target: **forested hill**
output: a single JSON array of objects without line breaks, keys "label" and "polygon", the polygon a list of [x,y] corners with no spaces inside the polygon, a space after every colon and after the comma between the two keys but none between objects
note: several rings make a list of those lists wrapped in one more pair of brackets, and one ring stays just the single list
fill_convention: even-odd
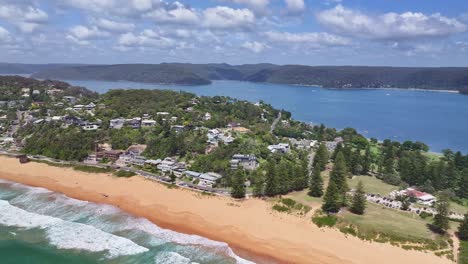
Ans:
[{"label": "forested hill", "polygon": [[218,64],[195,64],[173,63],[164,63],[160,64],[135,64],[74,66],[70,65],[39,70],[32,77],[44,79],[62,79],[95,80],[117,81],[121,80],[138,82],[195,85],[209,84],[213,80],[232,80],[289,84],[318,85],[328,88],[409,88],[455,90],[467,92],[468,86],[468,68],[380,67],[352,66],[315,66],[258,64],[240,65]]}]

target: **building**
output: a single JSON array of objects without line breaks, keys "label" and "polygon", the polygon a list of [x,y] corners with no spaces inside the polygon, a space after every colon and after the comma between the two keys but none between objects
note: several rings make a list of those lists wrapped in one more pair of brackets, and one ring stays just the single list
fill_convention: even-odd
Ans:
[{"label": "building", "polygon": [[114,129],[120,129],[124,126],[125,122],[125,119],[121,118],[117,118],[119,119],[114,119],[110,120],[110,123],[109,128]]},{"label": "building", "polygon": [[142,120],[141,125],[143,127],[152,127],[156,125],[156,121],[155,120],[151,120],[147,119],[149,120]]},{"label": "building", "polygon": [[407,189],[399,191],[394,191],[390,193],[390,197],[394,199],[399,196],[406,196],[415,198],[417,201],[417,203],[430,206],[437,201],[436,197],[430,194],[423,192],[416,190],[418,189],[412,188],[407,188]]},{"label": "building", "polygon": [[168,157],[163,160],[157,165],[157,168],[163,172],[168,172],[172,171],[175,167],[176,160],[172,158]]},{"label": "building", "polygon": [[234,122],[230,122],[229,124],[228,122],[227,128],[231,128],[230,129],[237,127],[240,127],[240,123]]},{"label": "building", "polygon": [[290,147],[288,143],[280,143],[276,145],[269,145],[268,148],[269,149],[271,153],[284,153],[282,154],[289,153],[290,151]]},{"label": "building", "polygon": [[184,173],[185,176],[191,178],[197,178],[202,174],[197,172],[186,170]]},{"label": "building", "polygon": [[211,120],[212,116],[211,113],[207,112],[206,112],[203,119],[206,121]]},{"label": "building", "polygon": [[103,158],[108,158],[106,159],[114,160],[114,161],[119,159],[120,155],[124,154],[123,153],[123,151],[119,150],[107,150],[109,151],[104,151],[102,154]]},{"label": "building", "polygon": [[170,129],[172,129],[177,133],[183,132],[185,129],[185,127],[181,125],[174,125],[170,127],[172,128]]},{"label": "building", "polygon": [[252,154],[248,155],[240,154],[234,154],[230,162],[231,168],[231,169],[235,170],[241,167],[247,170],[254,170],[258,168],[259,164],[255,155]]},{"label": "building", "polygon": [[77,102],[77,98],[73,96],[65,96],[64,95],[63,100],[72,105],[73,105]]}]

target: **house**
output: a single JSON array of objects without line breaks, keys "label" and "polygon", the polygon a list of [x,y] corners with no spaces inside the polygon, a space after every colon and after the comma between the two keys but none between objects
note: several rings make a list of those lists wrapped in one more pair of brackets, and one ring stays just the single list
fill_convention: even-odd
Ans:
[{"label": "house", "polygon": [[176,162],[175,159],[168,157],[167,157],[157,165],[157,168],[163,172],[169,172],[173,169]]},{"label": "house", "polygon": [[288,143],[280,143],[276,145],[269,145],[268,148],[269,149],[271,153],[289,153],[290,149],[290,147]]},{"label": "house", "polygon": [[174,116],[170,118],[170,122],[174,122],[172,123],[177,122],[178,118]]},{"label": "house", "polygon": [[98,158],[96,154],[90,154],[83,162],[83,163],[88,164],[89,164],[93,165],[98,164]]},{"label": "house", "polygon": [[65,96],[64,95],[63,100],[72,105],[73,105],[77,102],[77,98],[73,96]]},{"label": "house", "polygon": [[91,102],[92,103],[88,103],[90,104],[84,106],[83,109],[88,110],[92,110],[97,106],[95,104]]},{"label": "house", "polygon": [[85,106],[80,104],[76,105],[74,105],[73,108],[73,110],[78,111],[79,111],[83,110]]},{"label": "house", "polygon": [[172,170],[172,173],[178,178],[182,177],[183,176],[185,171],[186,171],[185,168],[176,168]]},{"label": "house", "polygon": [[255,170],[259,165],[256,156],[252,154],[248,155],[240,154],[234,154],[230,162],[231,168],[231,169],[235,170],[241,167],[247,170]]},{"label": "house", "polygon": [[157,112],[156,115],[161,116],[166,116],[170,114],[171,113],[165,112]]},{"label": "house", "polygon": [[156,121],[155,120],[151,120],[147,119],[149,120],[142,120],[141,125],[143,127],[152,127],[156,125]]},{"label": "house", "polygon": [[326,149],[327,147],[328,152],[333,152],[336,148],[338,144],[337,142],[333,141],[326,141],[325,143]]},{"label": "house", "polygon": [[423,192],[416,190],[418,189],[412,188],[407,188],[407,189],[400,191],[394,191],[390,193],[390,197],[395,198],[399,196],[406,196],[415,198],[419,204],[421,204],[430,206],[437,201],[436,197],[430,194]]},{"label": "house", "polygon": [[202,174],[197,172],[186,170],[184,173],[185,176],[188,177],[193,178],[197,178]]},{"label": "house", "polygon": [[127,119],[125,122],[127,125],[134,129],[139,129],[141,126],[141,118],[137,117],[132,119]]},{"label": "house", "polygon": [[49,89],[47,91],[48,96],[49,95],[54,95],[54,94],[62,92],[62,90],[53,88]]},{"label": "house", "polygon": [[211,120],[212,117],[211,113],[207,112],[206,112],[203,118],[206,122],[207,121]]},{"label": "house", "polygon": [[29,94],[30,92],[30,88],[21,88],[21,93],[25,94]]},{"label": "house", "polygon": [[175,125],[171,126],[171,129],[175,130],[176,133],[179,133],[184,131],[185,130],[185,126],[181,125]]},{"label": "house", "polygon": [[228,122],[227,128],[231,128],[230,129],[237,127],[240,127],[240,123],[234,122],[230,122],[229,124]]},{"label": "house", "polygon": [[91,131],[98,130],[100,126],[96,124],[87,124],[83,126],[82,125],[82,129],[86,131]]},{"label": "house", "polygon": [[222,177],[222,175],[216,173],[210,172],[208,173],[202,173],[198,178],[200,181],[199,185],[204,185],[209,187],[213,187],[211,186],[216,183],[216,181]]},{"label": "house", "polygon": [[119,150],[106,150],[108,151],[104,151],[102,154],[103,157],[114,161],[119,159],[120,155],[124,154],[123,153],[123,151]]},{"label": "house", "polygon": [[40,95],[40,90],[33,90],[32,94],[35,95]]},{"label": "house", "polygon": [[120,129],[124,126],[125,122],[125,119],[121,118],[117,118],[119,119],[111,119],[110,122],[109,128],[114,129]]},{"label": "house", "polygon": [[156,159],[158,160],[147,160],[145,161],[145,165],[154,166],[156,166],[161,163],[162,160],[160,159]]}]

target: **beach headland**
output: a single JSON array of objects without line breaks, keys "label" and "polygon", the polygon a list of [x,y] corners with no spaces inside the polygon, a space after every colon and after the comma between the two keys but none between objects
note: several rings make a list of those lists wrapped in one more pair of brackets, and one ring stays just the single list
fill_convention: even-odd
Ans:
[{"label": "beach headland", "polygon": [[184,233],[200,235],[214,240],[226,242],[241,256],[258,262],[279,263],[311,263],[330,264],[345,263],[368,264],[420,263],[443,264],[454,263],[447,259],[438,257],[432,254],[416,251],[409,251],[387,244],[365,242],[353,237],[347,237],[338,231],[330,229],[320,229],[311,222],[309,217],[299,217],[271,211],[271,203],[257,199],[238,201],[224,197],[205,195],[187,190],[167,187],[156,182],[138,176],[130,178],[118,178],[108,174],[86,173],[67,168],[54,167],[40,163],[20,164],[17,159],[0,156],[0,178],[32,186],[46,188],[53,191],[62,193],[73,198],[93,202],[110,204],[137,216],[144,217],[161,227]]}]

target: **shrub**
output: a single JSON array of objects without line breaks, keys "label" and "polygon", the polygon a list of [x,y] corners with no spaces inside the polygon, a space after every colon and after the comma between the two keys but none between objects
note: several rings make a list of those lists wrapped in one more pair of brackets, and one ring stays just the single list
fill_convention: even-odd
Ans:
[{"label": "shrub", "polygon": [[422,219],[426,219],[426,218],[434,216],[433,215],[433,214],[426,212],[422,211],[424,212],[422,212],[419,214]]},{"label": "shrub", "polygon": [[316,216],[312,217],[312,221],[319,227],[327,226],[328,227],[332,227],[336,224],[338,220],[336,216],[332,215],[328,215],[324,216]]},{"label": "shrub", "polygon": [[296,201],[293,200],[289,198],[283,198],[285,199],[281,199],[281,202],[285,205],[290,208],[292,208],[296,205]]},{"label": "shrub", "polygon": [[131,171],[128,171],[120,170],[114,173],[114,175],[118,177],[121,177],[128,178],[132,177],[136,175],[137,174]]},{"label": "shrub", "polygon": [[291,210],[287,207],[279,204],[275,204],[272,208],[272,209],[277,211],[280,212],[288,212]]}]

